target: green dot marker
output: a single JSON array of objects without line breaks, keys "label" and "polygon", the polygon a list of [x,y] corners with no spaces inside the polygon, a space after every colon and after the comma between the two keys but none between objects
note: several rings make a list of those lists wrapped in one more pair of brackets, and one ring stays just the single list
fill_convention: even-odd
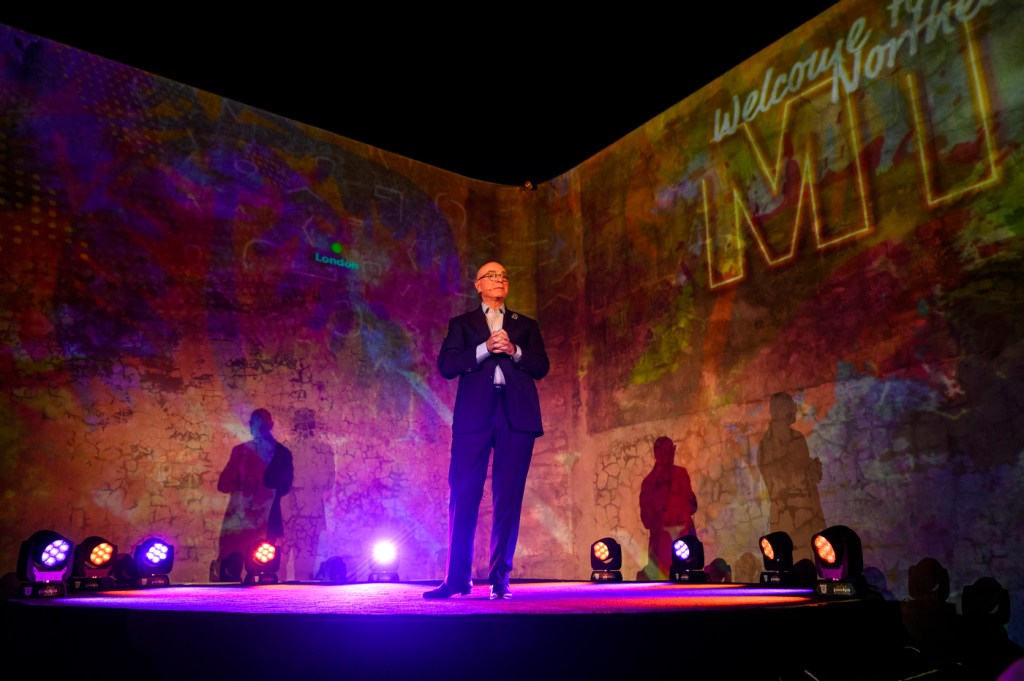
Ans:
[{"label": "green dot marker", "polygon": [[342,253],[343,249],[342,245],[340,243],[336,242],[331,245],[331,249],[334,253],[338,254]]}]

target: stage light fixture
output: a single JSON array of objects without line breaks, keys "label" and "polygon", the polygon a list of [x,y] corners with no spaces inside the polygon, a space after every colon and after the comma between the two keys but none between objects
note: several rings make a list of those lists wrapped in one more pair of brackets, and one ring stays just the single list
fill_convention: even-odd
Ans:
[{"label": "stage light fixture", "polygon": [[57,597],[67,595],[65,581],[71,572],[73,556],[71,539],[51,530],[41,530],[36,532],[21,544],[17,567],[17,578],[22,581],[18,592],[25,597]]},{"label": "stage light fixture", "polygon": [[117,553],[117,547],[105,538],[97,536],[90,536],[75,547],[70,585],[73,590],[104,590],[113,588],[115,584],[113,574]]},{"label": "stage light fixture", "polygon": [[398,557],[397,548],[393,542],[386,540],[375,542],[372,548],[369,569],[369,581],[374,582],[388,581],[393,582],[399,581],[398,568]]},{"label": "stage light fixture", "polygon": [[592,571],[590,579],[593,582],[619,582],[623,581],[621,570],[622,562],[622,550],[620,544],[611,537],[605,537],[596,541],[591,545],[590,560]]},{"label": "stage light fixture", "polygon": [[694,535],[686,535],[674,540],[672,547],[672,560],[670,577],[672,581],[679,583],[708,583],[708,575],[704,571],[705,563],[704,548],[702,542]]},{"label": "stage light fixture", "polygon": [[122,577],[127,578],[133,587],[155,587],[166,586],[170,584],[169,575],[173,567],[174,559],[174,547],[169,543],[159,538],[150,537],[138,544],[133,552],[131,562],[126,564],[128,574],[122,573]]},{"label": "stage light fixture", "polygon": [[762,555],[764,570],[760,576],[760,584],[764,586],[790,586],[797,582],[792,572],[793,568],[793,544],[792,539],[788,533],[779,531],[760,537],[759,546]]},{"label": "stage light fixture", "polygon": [[345,583],[347,580],[347,566],[344,560],[339,556],[332,556],[321,564],[315,578],[321,581],[336,583]]},{"label": "stage light fixture", "polygon": [[260,541],[252,546],[245,559],[245,568],[246,574],[244,580],[244,585],[275,584],[280,583],[277,572],[280,568],[281,556],[279,548],[270,541]]},{"label": "stage light fixture", "polygon": [[852,597],[863,595],[867,589],[867,583],[863,576],[863,559],[861,541],[857,533],[845,525],[836,525],[814,534],[812,540],[817,577],[815,592],[821,596]]}]

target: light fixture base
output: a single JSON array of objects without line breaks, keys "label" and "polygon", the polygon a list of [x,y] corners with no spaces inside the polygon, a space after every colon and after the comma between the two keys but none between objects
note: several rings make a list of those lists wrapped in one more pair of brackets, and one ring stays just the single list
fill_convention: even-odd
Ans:
[{"label": "light fixture base", "polygon": [[63,597],[68,593],[64,581],[38,581],[36,582],[24,582],[19,587],[18,592],[21,597],[28,598],[40,598]]},{"label": "light fixture base", "polygon": [[371,582],[399,582],[399,576],[397,572],[384,572],[382,573],[370,573],[368,579]]},{"label": "light fixture base", "polygon": [[72,591],[98,591],[111,590],[115,588],[115,580],[111,577],[72,577],[69,581],[69,586]]},{"label": "light fixture base", "polygon": [[622,574],[620,571],[612,570],[596,570],[591,573],[590,581],[595,582],[622,582],[623,580]]},{"label": "light fixture base", "polygon": [[814,587],[814,592],[816,596],[826,598],[856,598],[863,595],[863,588],[855,582],[846,580],[818,580]]},{"label": "light fixture base", "polygon": [[798,581],[795,575],[789,572],[763,571],[760,575],[760,585],[766,587],[785,587],[796,586]]},{"label": "light fixture base", "polygon": [[703,584],[709,581],[707,573],[702,570],[685,570],[681,571],[674,571],[671,575],[671,581],[678,583],[684,583]]},{"label": "light fixture base", "polygon": [[275,573],[253,573],[251,574],[247,574],[244,580],[244,585],[279,584],[279,576]]},{"label": "light fixture base", "polygon": [[134,580],[134,586],[142,588],[157,587],[165,587],[170,586],[169,575],[152,575],[148,576],[139,577]]}]

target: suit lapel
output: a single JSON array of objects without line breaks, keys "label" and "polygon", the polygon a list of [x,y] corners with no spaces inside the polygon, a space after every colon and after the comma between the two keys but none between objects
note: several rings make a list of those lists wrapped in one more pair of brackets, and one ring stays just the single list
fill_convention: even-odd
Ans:
[{"label": "suit lapel", "polygon": [[512,311],[506,306],[505,312],[503,316],[503,329],[509,334],[510,338],[515,330],[518,329],[519,323],[518,314]]},{"label": "suit lapel", "polygon": [[472,330],[477,336],[481,338],[481,343],[490,336],[490,332],[486,317],[481,307],[478,306],[474,313],[471,316],[471,326]]}]

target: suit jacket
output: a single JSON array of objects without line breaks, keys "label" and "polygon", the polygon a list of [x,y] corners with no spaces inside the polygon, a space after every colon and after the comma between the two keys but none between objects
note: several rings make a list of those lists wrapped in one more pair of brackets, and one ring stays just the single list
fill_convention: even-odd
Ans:
[{"label": "suit jacket", "polygon": [[478,305],[474,310],[451,319],[438,356],[438,367],[441,375],[449,379],[459,377],[453,420],[453,433],[467,433],[479,431],[486,426],[492,399],[495,368],[500,366],[505,379],[508,416],[511,427],[516,430],[534,433],[538,436],[543,434],[539,402],[535,381],[543,378],[549,372],[549,364],[538,325],[533,319],[512,311],[506,306],[502,328],[508,333],[510,340],[523,352],[520,361],[516,362],[508,355],[491,355],[478,364],[476,357],[476,347],[487,340],[491,333],[484,313]]}]

